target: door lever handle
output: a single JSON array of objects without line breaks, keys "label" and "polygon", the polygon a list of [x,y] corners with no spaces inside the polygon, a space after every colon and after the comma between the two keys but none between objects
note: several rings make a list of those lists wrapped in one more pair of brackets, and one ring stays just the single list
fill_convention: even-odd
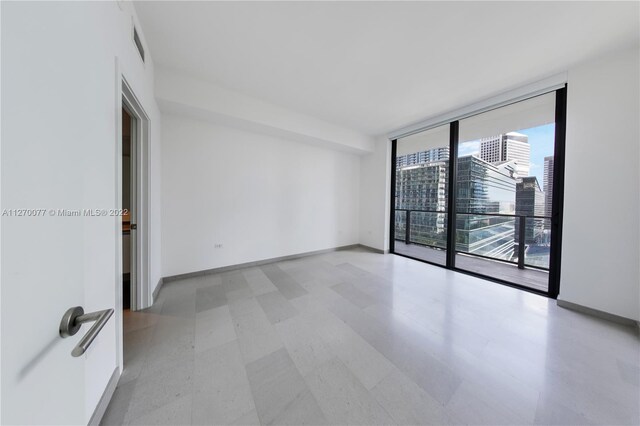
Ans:
[{"label": "door lever handle", "polygon": [[95,322],[89,330],[81,339],[71,352],[72,357],[78,357],[82,355],[95,339],[114,312],[112,308],[85,314],[82,307],[78,306],[70,308],[66,311],[62,318],[59,329],[59,333],[62,338],[70,337],[76,334],[84,323]]}]

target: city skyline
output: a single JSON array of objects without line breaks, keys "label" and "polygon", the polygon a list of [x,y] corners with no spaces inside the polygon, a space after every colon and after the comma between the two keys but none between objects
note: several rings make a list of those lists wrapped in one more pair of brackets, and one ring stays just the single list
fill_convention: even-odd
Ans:
[{"label": "city skyline", "polygon": [[[456,241],[455,249],[459,252],[516,262],[520,252],[518,246],[526,244],[525,253],[529,253],[527,264],[548,268],[549,256],[548,237],[549,221],[545,219],[524,219],[525,237],[520,241],[519,232],[521,221],[515,219],[516,215],[527,216],[544,216],[551,206],[545,204],[552,198],[543,192],[543,188],[551,189],[550,182],[546,182],[551,176],[549,169],[553,157],[545,154],[553,153],[555,125],[551,124],[482,138],[471,142],[461,143],[457,158],[455,218]],[[432,148],[398,156],[396,160],[395,233],[407,244],[413,243],[446,249],[446,219],[449,160],[449,147]],[[499,213],[507,216],[491,216],[487,213]]]},{"label": "city skyline", "polygon": [[[544,165],[544,158],[550,156],[554,156],[555,127],[555,123],[525,129],[515,130],[514,131],[528,136],[528,140],[531,147],[530,154],[530,176],[535,176],[541,186],[543,185]],[[477,140],[461,142],[458,149],[458,156],[473,155],[480,155],[480,139]]]}]

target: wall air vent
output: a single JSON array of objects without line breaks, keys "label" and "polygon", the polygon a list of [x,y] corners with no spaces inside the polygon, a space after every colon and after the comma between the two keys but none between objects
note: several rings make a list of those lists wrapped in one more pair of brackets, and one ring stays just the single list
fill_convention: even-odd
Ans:
[{"label": "wall air vent", "polygon": [[143,46],[138,34],[137,30],[134,25],[133,32],[133,38],[134,42],[143,62],[144,62],[145,58],[145,54]]}]

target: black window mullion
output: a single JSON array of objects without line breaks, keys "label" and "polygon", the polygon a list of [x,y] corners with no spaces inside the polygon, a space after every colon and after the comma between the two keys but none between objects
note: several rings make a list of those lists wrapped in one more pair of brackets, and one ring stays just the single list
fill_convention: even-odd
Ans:
[{"label": "black window mullion", "polygon": [[556,90],[555,123],[555,134],[553,176],[552,210],[549,275],[549,283],[548,296],[555,299],[559,295],[560,276],[562,237],[562,224],[564,189],[565,153],[566,123],[567,93],[567,87]]},{"label": "black window mullion", "polygon": [[450,122],[450,135],[449,174],[449,183],[447,213],[447,248],[446,267],[449,269],[455,269],[455,253],[456,213],[456,207],[457,170],[457,166],[459,127],[459,121]]},{"label": "black window mullion", "polygon": [[389,251],[391,253],[395,253],[395,210],[396,208],[395,201],[396,193],[395,195],[396,187],[396,169],[397,143],[397,139],[391,140],[391,170],[390,199],[390,208]]}]

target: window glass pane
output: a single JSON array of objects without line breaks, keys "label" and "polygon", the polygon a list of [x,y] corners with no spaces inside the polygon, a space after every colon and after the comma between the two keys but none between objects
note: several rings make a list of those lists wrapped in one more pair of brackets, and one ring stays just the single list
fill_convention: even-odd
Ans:
[{"label": "window glass pane", "polygon": [[551,199],[553,175],[553,160],[555,129],[555,93],[550,93],[461,120],[459,124],[456,194],[456,267],[546,291],[548,286],[548,268],[551,225]]},{"label": "window glass pane", "polygon": [[443,265],[446,263],[447,219],[449,156],[449,124],[437,128],[399,139],[396,148],[395,229],[394,234],[396,252]]}]

